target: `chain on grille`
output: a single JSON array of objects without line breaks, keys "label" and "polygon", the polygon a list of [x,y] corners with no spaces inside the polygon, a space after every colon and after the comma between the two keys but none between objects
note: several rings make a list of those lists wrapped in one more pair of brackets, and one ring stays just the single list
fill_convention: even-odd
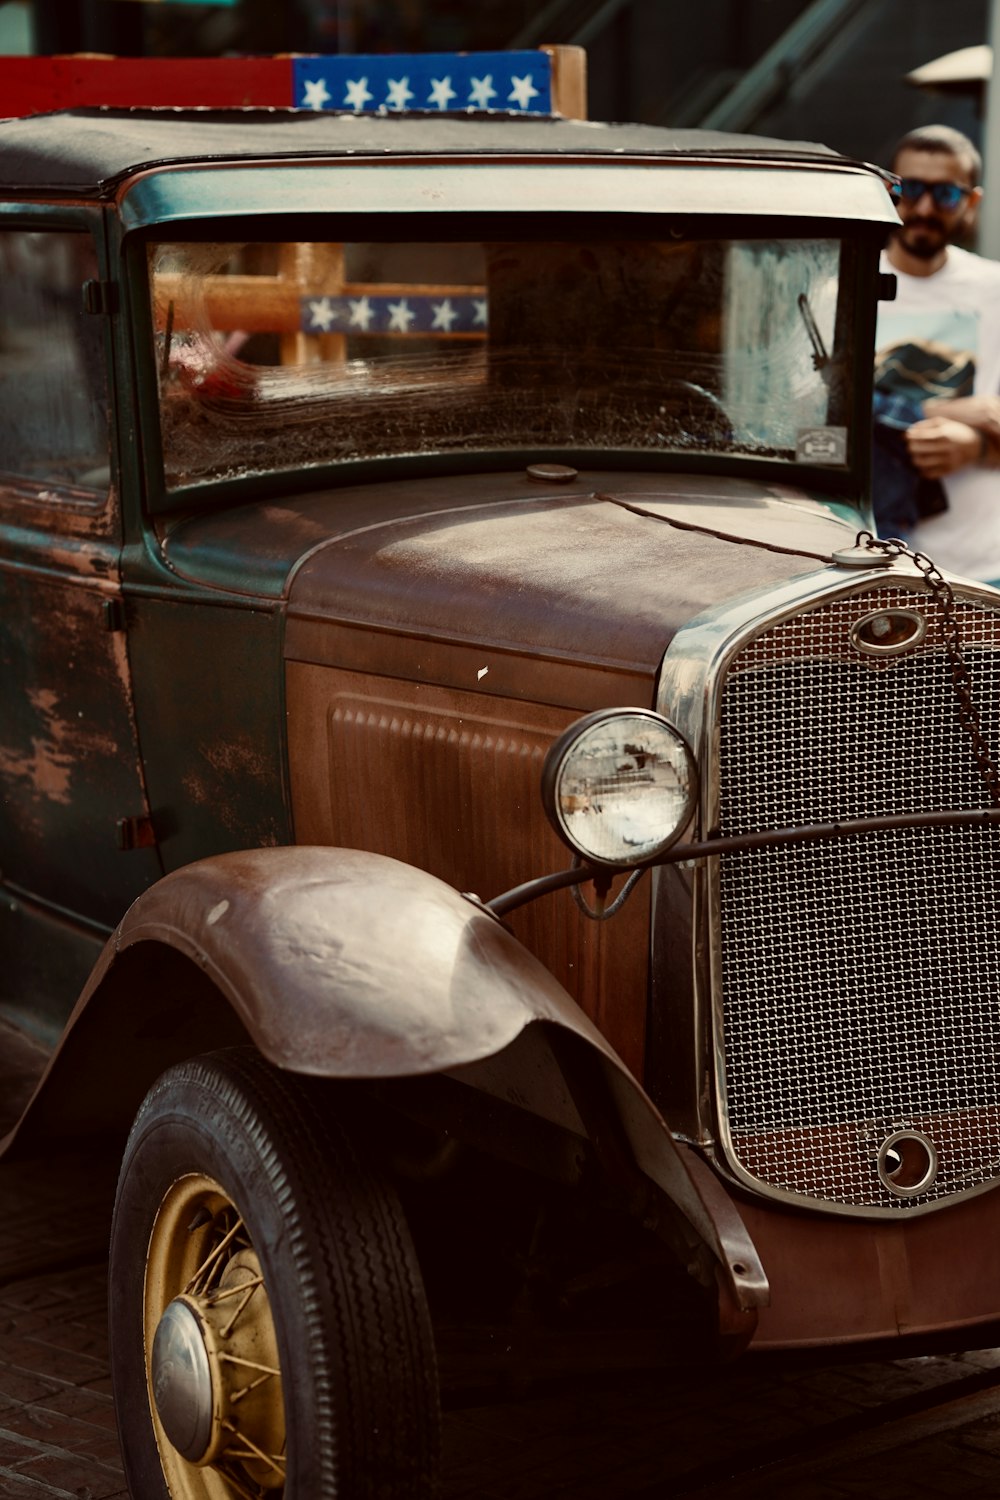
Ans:
[{"label": "chain on grille", "polygon": [[[718,860],[722,988],[722,1038],[728,1149],[748,1175],[780,1192],[841,1205],[905,1211],[1000,1177],[1000,990],[996,954],[1000,918],[1000,829],[977,827],[891,829],[838,844],[812,844],[723,856]],[[1000,720],[1000,610],[956,595],[929,560],[909,553],[925,581],[890,578],[777,624],[748,643],[731,662],[723,692],[720,727],[720,831],[723,835],[888,814],[997,805],[997,749]],[[863,656],[852,642],[852,628],[872,611],[919,610],[929,626],[922,642],[901,655]],[[884,1181],[885,1144],[898,1132],[918,1133],[936,1152],[935,1173],[926,1190],[898,1196]]]},{"label": "chain on grille", "polygon": [[855,544],[893,556],[907,556],[923,575],[941,606],[942,637],[949,659],[960,720],[970,739],[981,775],[990,793],[993,804],[1000,807],[1000,770],[990,752],[973,694],[973,686],[955,613],[953,590],[932,560],[925,554],[911,550],[899,539],[879,539],[868,531],[858,533]]}]

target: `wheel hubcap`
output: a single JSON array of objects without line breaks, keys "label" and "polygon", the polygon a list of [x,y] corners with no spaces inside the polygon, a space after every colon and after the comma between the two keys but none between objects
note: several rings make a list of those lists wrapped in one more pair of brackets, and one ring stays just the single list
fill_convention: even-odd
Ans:
[{"label": "wheel hubcap", "polygon": [[151,1359],[151,1381],[155,1405],[166,1434],[172,1445],[188,1460],[197,1464],[203,1460],[210,1446],[213,1430],[213,1392],[211,1367],[200,1323],[194,1308],[183,1298],[176,1298],[167,1307],[156,1330]]},{"label": "wheel hubcap", "polygon": [[173,1500],[257,1499],[266,1496],[276,1500],[285,1484],[285,1422],[277,1341],[261,1267],[240,1214],[217,1183],[198,1175],[176,1182],[164,1199],[150,1239],[145,1288],[145,1320],[149,1395],[164,1474]]}]

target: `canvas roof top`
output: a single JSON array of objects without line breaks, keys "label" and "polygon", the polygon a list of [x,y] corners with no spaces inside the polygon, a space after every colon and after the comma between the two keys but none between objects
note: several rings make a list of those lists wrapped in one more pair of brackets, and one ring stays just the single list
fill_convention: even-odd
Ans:
[{"label": "canvas roof top", "polygon": [[518,116],[360,115],[329,112],[260,110],[119,110],[83,109],[0,121],[0,188],[101,194],[130,174],[159,164],[240,161],[269,157],[462,156],[479,153],[508,156],[665,156],[836,164],[843,159],[824,146],[725,133]]}]

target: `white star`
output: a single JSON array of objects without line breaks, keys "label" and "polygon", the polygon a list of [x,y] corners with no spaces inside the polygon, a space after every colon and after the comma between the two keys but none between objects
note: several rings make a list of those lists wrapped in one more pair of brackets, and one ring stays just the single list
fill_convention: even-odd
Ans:
[{"label": "white star", "polygon": [[446,332],[451,332],[451,326],[458,316],[457,310],[453,308],[450,299],[446,298],[442,303],[432,304],[433,310],[432,329],[440,329]]},{"label": "white star", "polygon": [[312,327],[320,329],[324,332],[328,331],[335,318],[335,311],[328,297],[324,297],[317,301],[310,301],[309,305],[310,311],[310,323]]},{"label": "white star", "polygon": [[305,80],[303,91],[303,105],[308,108],[320,110],[331,98],[324,79]]},{"label": "white star", "polygon": [[388,79],[387,84],[388,93],[387,104],[390,109],[405,110],[408,102],[414,95],[408,86],[408,76],[398,80]]},{"label": "white star", "polygon": [[519,108],[527,109],[530,99],[537,96],[539,92],[533,85],[530,75],[520,77],[512,75],[512,89],[507,99],[514,101]]},{"label": "white star", "polygon": [[432,86],[428,102],[442,110],[447,108],[449,100],[456,97],[456,93],[451,87],[450,76],[443,79],[432,79]]},{"label": "white star", "polygon": [[350,311],[349,318],[350,326],[360,328],[366,332],[369,328],[375,312],[366,294],[358,299],[349,299],[349,307]]},{"label": "white star", "polygon": [[388,308],[390,315],[388,327],[391,331],[408,332],[410,324],[417,314],[409,308],[406,298],[396,303],[389,303]]},{"label": "white star", "polygon": [[345,103],[357,111],[362,110],[366,102],[374,97],[367,87],[368,79],[366,77],[347,81],[345,93]]},{"label": "white star", "polygon": [[488,319],[488,303],[486,299],[473,299],[474,311],[473,326],[486,326]]},{"label": "white star", "polygon": [[482,78],[472,77],[469,96],[471,104],[482,109],[488,108],[490,99],[496,97],[498,91],[492,87],[492,73]]}]

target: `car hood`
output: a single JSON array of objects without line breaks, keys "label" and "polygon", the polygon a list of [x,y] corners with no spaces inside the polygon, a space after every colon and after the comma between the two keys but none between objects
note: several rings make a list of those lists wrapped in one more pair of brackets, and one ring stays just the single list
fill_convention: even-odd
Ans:
[{"label": "car hood", "polygon": [[415,480],[303,496],[188,520],[167,533],[163,546],[172,569],[195,582],[285,599],[287,611],[286,652],[288,658],[473,688],[489,674],[489,691],[578,703],[581,695],[571,686],[539,681],[530,663],[603,672],[632,680],[620,690],[644,698],[675,630],[709,606],[823,566],[837,548],[852,545],[858,517],[790,488],[714,477],[609,473],[563,475],[560,484],[524,472]]}]

